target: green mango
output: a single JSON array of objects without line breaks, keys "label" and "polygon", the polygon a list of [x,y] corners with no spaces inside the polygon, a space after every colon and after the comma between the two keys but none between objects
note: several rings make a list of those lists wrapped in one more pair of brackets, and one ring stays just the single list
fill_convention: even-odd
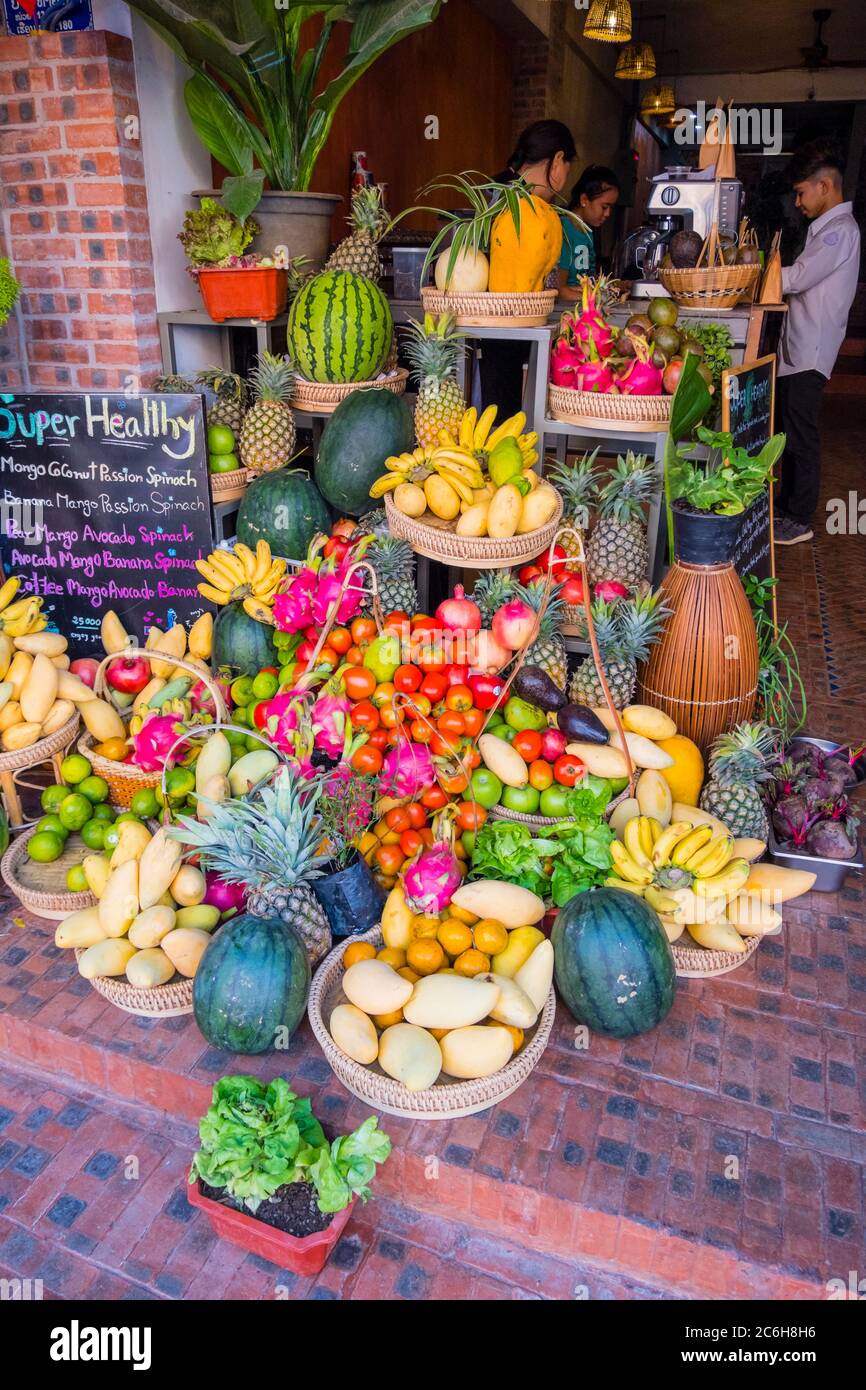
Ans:
[{"label": "green mango", "polygon": [[518,697],[512,696],[507,701],[504,712],[505,720],[508,726],[517,732],[521,732],[527,730],[540,731],[547,727],[547,716],[546,712]]},{"label": "green mango", "polygon": [[192,685],[192,677],[184,676],[171,681],[155,694],[148,703],[148,709],[162,709],[167,702],[184,697]]},{"label": "green mango", "polygon": [[402,661],[402,650],[400,636],[394,633],[384,633],[373,641],[364,656],[364,666],[372,671],[378,683],[390,682]]},{"label": "green mango", "polygon": [[491,453],[488,463],[488,471],[491,478],[497,486],[501,486],[515,478],[523,470],[523,457],[517,439],[509,436],[499,442]]}]

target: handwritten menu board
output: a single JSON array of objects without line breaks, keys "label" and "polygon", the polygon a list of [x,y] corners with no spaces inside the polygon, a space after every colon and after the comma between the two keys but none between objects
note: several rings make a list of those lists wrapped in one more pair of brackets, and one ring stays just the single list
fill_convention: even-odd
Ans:
[{"label": "handwritten menu board", "polygon": [[203,400],[199,395],[43,394],[0,395],[0,555],[5,573],[22,575],[22,593],[40,594],[51,624],[67,635],[73,655],[101,654],[100,624],[103,611],[114,608],[130,635],[143,640],[152,624],[165,630],[175,622],[191,622],[208,607],[198,592],[194,562],[213,548]]},{"label": "handwritten menu board", "polygon": [[[731,433],[735,445],[744,448],[751,454],[758,453],[774,434],[775,382],[776,359],[774,354],[723,372],[722,381],[722,431]],[[753,574],[764,580],[774,575],[772,492],[770,487],[744,517],[733,558],[735,568],[742,577]]]}]

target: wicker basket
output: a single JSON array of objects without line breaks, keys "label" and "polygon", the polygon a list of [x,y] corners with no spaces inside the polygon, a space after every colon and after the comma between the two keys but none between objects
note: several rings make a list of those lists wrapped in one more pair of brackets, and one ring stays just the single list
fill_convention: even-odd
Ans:
[{"label": "wicker basket", "polygon": [[556,289],[521,294],[484,292],[476,294],[448,293],[429,287],[421,290],[421,301],[424,311],[437,318],[444,313],[454,313],[458,326],[536,327],[545,325],[554,309],[558,293]]},{"label": "wicker basket", "polygon": [[667,429],[670,419],[672,397],[668,395],[653,396],[587,392],[551,385],[549,389],[549,412],[552,417],[563,422],[598,427],[610,427],[617,424],[625,424],[633,431],[659,432]]},{"label": "wicker basket", "polygon": [[351,942],[369,941],[378,947],[382,944],[382,930],[378,927],[365,934],[355,936],[343,942],[326,957],[314,976],[308,1006],[308,1016],[315,1035],[335,1075],[350,1092],[378,1110],[416,1120],[453,1119],[483,1111],[510,1095],[526,1080],[541,1058],[552,1030],[556,1006],[553,988],[534,1029],[529,1031],[523,1048],[505,1067],[491,1077],[470,1081],[452,1081],[442,1078],[433,1087],[411,1093],[399,1082],[387,1076],[376,1066],[368,1067],[353,1061],[334,1044],[326,1024],[334,1007],[345,1000],[341,987],[343,953]]},{"label": "wicker basket", "polygon": [[75,865],[80,864],[83,857],[90,852],[76,834],[70,836],[60,857],[51,863],[36,863],[27,855],[27,844],[36,830],[35,825],[32,829],[16,837],[0,862],[0,876],[25,909],[34,915],[52,921],[59,921],[76,910],[94,906],[97,899],[88,891],[73,893],[67,889],[65,883],[67,871]]},{"label": "wicker basket", "polygon": [[[172,980],[151,989],[134,988],[124,977],[97,976],[89,981],[94,990],[122,1011],[139,1016],[159,1018],[179,1016],[192,1013],[193,980],[176,975]],[[75,958],[78,963],[84,953],[81,949],[75,949]]]},{"label": "wicker basket", "polygon": [[532,560],[550,547],[556,534],[563,509],[561,497],[553,518],[543,527],[524,535],[515,535],[506,539],[495,539],[488,537],[461,537],[456,534],[451,523],[432,517],[428,520],[417,520],[402,514],[386,493],[384,502],[391,535],[407,541],[417,553],[451,566],[478,569],[506,568]]},{"label": "wicker basket", "polygon": [[672,948],[677,975],[682,977],[697,978],[708,978],[722,975],[737,969],[752,957],[758,948],[762,938],[758,936],[747,938],[747,947],[745,952],[739,953],[712,950],[702,947],[694,942],[686,946],[674,942]]},{"label": "wicker basket", "polygon": [[405,394],[409,374],[406,369],[398,368],[375,380],[347,383],[319,383],[307,381],[299,377],[295,378],[294,393],[289,403],[294,409],[316,415],[330,415],[348,395],[358,390],[385,389],[396,395]]},{"label": "wicker basket", "polygon": [[252,476],[247,468],[241,468],[230,472],[209,474],[213,503],[218,504],[242,499]]},{"label": "wicker basket", "polygon": [[9,752],[0,753],[0,773],[10,773],[34,767],[50,759],[68,747],[74,738],[79,725],[79,714],[77,709],[73,716],[62,726],[49,736],[41,739],[25,748]]},{"label": "wicker basket", "polygon": [[[504,806],[497,804],[490,809],[489,814],[490,819],[508,821],[512,823],[526,825],[531,829],[544,830],[561,823],[566,817],[550,817],[516,812]],[[628,787],[609,802],[605,810],[604,819],[609,820],[612,813],[615,809],[628,795]]]},{"label": "wicker basket", "polygon": [[660,268],[659,275],[662,284],[678,305],[688,308],[719,310],[736,308],[742,297],[754,289],[761,272],[761,265],[724,265],[711,269],[706,267],[685,269]]}]

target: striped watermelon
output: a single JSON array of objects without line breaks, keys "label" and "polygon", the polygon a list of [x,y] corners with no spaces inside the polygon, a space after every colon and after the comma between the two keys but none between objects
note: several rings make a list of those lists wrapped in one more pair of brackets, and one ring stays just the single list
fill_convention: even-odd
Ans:
[{"label": "striped watermelon", "polygon": [[288,348],[297,369],[305,379],[319,383],[373,381],[385,364],[390,350],[393,331],[393,321],[388,301],[376,284],[361,275],[344,271],[325,271],[309,280],[292,304],[287,327]]}]

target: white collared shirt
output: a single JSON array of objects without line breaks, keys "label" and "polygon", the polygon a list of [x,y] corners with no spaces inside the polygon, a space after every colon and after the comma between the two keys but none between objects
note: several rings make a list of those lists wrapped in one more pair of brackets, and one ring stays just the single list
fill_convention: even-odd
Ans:
[{"label": "white collared shirt", "polygon": [[829,379],[846,331],[848,315],[857,290],[860,261],[860,231],[852,213],[852,202],[844,202],[811,222],[803,252],[791,266],[782,269],[783,289],[788,305],[779,353],[778,375],[816,370]]}]

